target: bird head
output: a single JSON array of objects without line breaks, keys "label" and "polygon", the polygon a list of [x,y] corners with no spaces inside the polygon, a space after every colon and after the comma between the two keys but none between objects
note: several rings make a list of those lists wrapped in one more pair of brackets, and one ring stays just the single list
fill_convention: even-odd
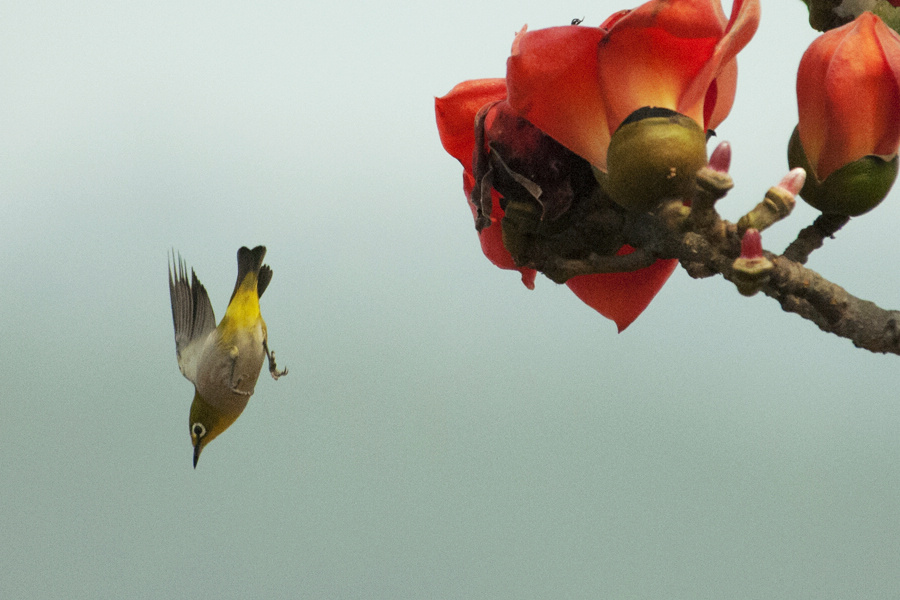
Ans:
[{"label": "bird head", "polygon": [[215,407],[210,404],[200,396],[199,392],[196,392],[191,406],[189,422],[191,441],[194,449],[193,456],[193,464],[195,469],[200,455],[207,444],[224,431],[234,422],[239,414],[231,414]]}]

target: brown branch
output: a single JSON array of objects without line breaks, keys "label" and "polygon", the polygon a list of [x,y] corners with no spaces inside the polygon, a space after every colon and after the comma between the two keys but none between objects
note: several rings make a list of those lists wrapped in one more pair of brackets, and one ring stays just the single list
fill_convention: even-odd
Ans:
[{"label": "brown branch", "polygon": [[822,330],[851,340],[856,346],[873,352],[900,354],[900,311],[882,309],[873,303],[854,296],[841,287],[827,280],[817,273],[781,255],[773,259],[775,267],[768,285],[763,288],[763,293],[777,300],[785,311],[794,313],[813,322]]},{"label": "brown branch", "polygon": [[554,256],[545,257],[536,267],[546,276],[557,283],[563,283],[573,277],[590,274],[625,272],[629,272],[650,266],[657,260],[657,256],[645,249],[639,249],[629,254],[621,255],[603,256],[593,253],[584,259],[566,259]]},{"label": "brown branch", "polygon": [[[537,269],[558,284],[580,275],[635,271],[649,266],[659,259],[676,259],[692,278],[720,275],[733,283],[743,296],[760,292],[776,300],[783,309],[815,323],[821,330],[849,339],[857,346],[874,352],[900,354],[900,311],[886,310],[855,296],[803,265],[810,254],[847,222],[847,218],[824,215],[802,231],[782,256],[756,250],[741,257],[742,238],[749,229],[760,231],[789,216],[795,204],[794,194],[779,185],[768,189],[763,200],[734,223],[722,219],[715,205],[734,185],[729,175],[708,167],[698,170],[694,197],[663,200],[653,212],[632,212],[616,204],[603,190],[604,174],[593,170],[584,160],[559,146],[552,154],[553,169],[542,168],[547,158],[541,154],[534,165],[517,156],[518,164],[503,160],[499,147],[485,146],[483,132],[476,127],[475,188],[471,194],[479,227],[491,226],[491,189],[496,189],[503,198],[502,240],[517,266]],[[625,243],[636,250],[623,256],[615,254]],[[552,214],[548,216],[544,196],[554,197]]]},{"label": "brown branch", "polygon": [[[691,277],[698,278],[720,275],[739,286],[741,292],[748,295],[759,291],[779,302],[783,309],[815,323],[822,330],[848,339],[858,347],[874,352],[900,354],[900,311],[882,309],[873,303],[854,296],[789,256],[765,252],[765,258],[775,266],[764,273],[758,284],[747,289],[746,272],[734,269],[739,255],[744,227],[722,219],[709,202],[702,202],[702,218],[691,217],[679,202],[663,203],[655,215],[631,215],[624,228],[628,242],[639,248],[634,253],[622,256],[592,256],[584,260],[567,260],[547,256],[537,268],[559,283],[571,276],[642,268],[658,258],[676,258]],[[801,234],[799,238],[808,250],[804,257],[817,245],[808,241],[828,236],[830,230],[840,228],[839,220],[822,217],[828,227],[819,227],[815,235]],[[748,214],[755,219],[761,212],[780,218],[787,216],[786,210],[773,210],[766,200]]]},{"label": "brown branch", "polygon": [[801,264],[805,264],[812,252],[822,246],[825,238],[830,238],[849,221],[849,217],[832,214],[822,214],[809,226],[800,231],[796,240],[789,245],[784,252],[784,256]]},{"label": "brown branch", "polygon": [[[816,272],[786,257],[766,253],[766,257],[774,264],[774,269],[767,275],[768,281],[759,287],[762,293],[776,300],[786,312],[791,312],[813,322],[822,330],[848,339],[858,347],[874,352],[900,354],[900,311],[882,309],[875,304],[852,295],[840,286],[826,279]],[[730,235],[716,244],[693,232],[687,232],[680,237],[670,241],[669,246],[689,274],[694,277],[718,274],[731,281],[735,281],[734,258],[741,252],[738,235]],[[725,221],[727,231],[736,233],[736,226]]]}]

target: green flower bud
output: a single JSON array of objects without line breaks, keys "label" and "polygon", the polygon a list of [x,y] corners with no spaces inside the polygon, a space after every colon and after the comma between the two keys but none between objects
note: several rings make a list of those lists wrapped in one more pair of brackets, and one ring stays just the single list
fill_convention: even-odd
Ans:
[{"label": "green flower bud", "polygon": [[612,199],[625,208],[641,211],[651,210],[665,198],[689,198],[694,194],[697,171],[707,164],[705,132],[693,119],[667,109],[644,107],[631,114],[613,134],[607,156],[608,180],[600,182]]},{"label": "green flower bud", "polygon": [[796,127],[789,143],[788,160],[791,168],[802,167],[807,171],[807,179],[799,194],[807,203],[824,213],[836,214],[846,216],[859,216],[876,207],[888,194],[898,174],[898,159],[896,155],[890,160],[874,155],[867,156],[847,164],[829,174],[825,180],[821,181],[810,164],[799,138],[798,130]]}]

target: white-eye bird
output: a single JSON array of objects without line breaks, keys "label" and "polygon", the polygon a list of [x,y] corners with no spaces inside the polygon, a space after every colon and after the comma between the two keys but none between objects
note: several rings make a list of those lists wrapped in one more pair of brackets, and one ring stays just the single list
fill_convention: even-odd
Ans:
[{"label": "white-eye bird", "polygon": [[169,269],[169,282],[178,364],[183,375],[195,385],[195,393],[190,410],[190,434],[193,447],[193,463],[195,468],[203,448],[232,424],[242,412],[254,390],[264,359],[268,359],[269,372],[276,380],[288,370],[277,371],[274,355],[268,348],[266,325],[260,313],[259,299],[267,288],[272,276],[271,268],[262,264],[266,251],[265,246],[258,246],[252,250],[242,246],[237,252],[238,272],[235,288],[224,316],[217,327],[208,294],[192,269],[190,282],[184,261],[173,257]]}]

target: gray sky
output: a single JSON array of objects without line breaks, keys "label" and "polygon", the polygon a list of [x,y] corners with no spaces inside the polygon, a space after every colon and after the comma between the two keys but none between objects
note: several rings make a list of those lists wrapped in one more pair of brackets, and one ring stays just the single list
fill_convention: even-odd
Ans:
[{"label": "gray sky", "polygon": [[[533,293],[482,257],[462,191],[459,164],[441,150],[433,117],[433,99],[463,79],[503,75],[514,31],[567,23],[576,16],[593,25],[628,4],[567,2],[346,3],[138,1],[126,3],[8,2],[0,4],[0,242],[7,278],[0,290],[2,413],[0,417],[0,596],[7,598],[804,598],[893,597],[900,585],[900,410],[896,390],[897,357],[874,356],[783,312],[768,298],[743,299],[722,279],[695,281],[678,271],[643,315],[623,335],[566,289],[540,277]],[[275,383],[264,373],[244,415],[205,451],[196,471],[192,468],[187,413],[193,390],[177,369],[166,279],[166,253],[174,247],[198,273],[220,318],[234,283],[237,247],[265,243],[274,278],[261,304],[272,348],[291,374]],[[796,120],[794,80],[797,61],[812,37],[800,1],[765,2],[761,31],[742,55],[738,101],[719,134],[733,143],[736,189],[721,205],[726,216],[735,220],[787,171],[784,147]],[[874,214],[854,221],[811,259],[810,266],[862,297],[899,308],[896,234],[900,200],[896,190]],[[767,248],[780,251],[816,214],[805,206],[763,236]]]}]

